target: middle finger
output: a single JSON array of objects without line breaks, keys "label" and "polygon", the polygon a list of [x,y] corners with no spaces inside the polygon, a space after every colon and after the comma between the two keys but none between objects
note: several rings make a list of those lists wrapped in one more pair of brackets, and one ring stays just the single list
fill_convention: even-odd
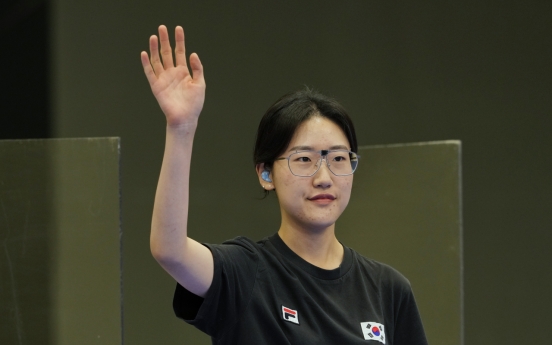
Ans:
[{"label": "middle finger", "polygon": [[168,32],[166,26],[162,25],[159,28],[159,36],[161,47],[161,54],[163,62],[165,69],[172,67],[174,67],[172,54],[170,42]]}]

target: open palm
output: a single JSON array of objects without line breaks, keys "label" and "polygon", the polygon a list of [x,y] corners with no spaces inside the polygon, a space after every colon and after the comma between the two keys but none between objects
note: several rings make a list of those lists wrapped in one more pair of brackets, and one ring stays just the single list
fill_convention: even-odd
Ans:
[{"label": "open palm", "polygon": [[168,125],[172,127],[196,123],[204,103],[206,86],[203,73],[203,67],[197,54],[190,54],[190,60],[191,74],[186,62],[186,58],[183,29],[179,25],[175,30],[175,39],[176,43],[174,52],[176,64],[175,66],[167,29],[163,24],[159,29],[160,52],[157,35],[150,36],[150,58],[146,52],[141,52],[141,59],[143,67],[153,93],[166,117]]}]

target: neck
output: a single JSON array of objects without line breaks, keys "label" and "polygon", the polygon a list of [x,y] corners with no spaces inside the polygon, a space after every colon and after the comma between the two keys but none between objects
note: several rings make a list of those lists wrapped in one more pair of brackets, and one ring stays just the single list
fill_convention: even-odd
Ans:
[{"label": "neck", "polygon": [[323,230],[317,231],[313,231],[295,228],[282,225],[278,232],[279,236],[290,249],[303,259],[311,264],[324,269],[334,269],[340,266],[343,259],[344,249],[335,236],[335,224]]}]

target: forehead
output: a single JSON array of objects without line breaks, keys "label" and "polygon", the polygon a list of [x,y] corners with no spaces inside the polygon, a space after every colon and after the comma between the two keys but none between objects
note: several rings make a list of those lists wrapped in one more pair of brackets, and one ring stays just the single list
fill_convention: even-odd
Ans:
[{"label": "forehead", "polygon": [[312,149],[312,150],[335,149],[350,149],[350,144],[343,130],[335,123],[327,118],[320,116],[313,116],[299,125],[296,130],[290,142],[286,151],[305,150]]}]

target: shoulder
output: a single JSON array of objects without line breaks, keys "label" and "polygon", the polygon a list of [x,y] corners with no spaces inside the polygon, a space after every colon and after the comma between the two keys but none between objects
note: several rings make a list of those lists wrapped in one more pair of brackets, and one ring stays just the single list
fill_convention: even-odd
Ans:
[{"label": "shoulder", "polygon": [[264,244],[268,239],[269,238],[265,238],[261,240],[257,241],[256,241],[244,236],[239,236],[225,241],[221,244],[222,246],[227,245],[235,245],[254,250],[258,250],[260,248],[264,246]]},{"label": "shoulder", "polygon": [[238,263],[244,263],[244,261],[251,263],[256,262],[265,250],[265,243],[267,239],[256,241],[246,237],[240,236],[226,241],[220,244],[203,243],[212,253],[216,265],[217,262]]},{"label": "shoulder", "polygon": [[247,237],[239,236],[232,239],[227,240],[219,244],[212,244],[204,243],[211,251],[215,250],[230,251],[246,251],[254,253],[262,251],[264,249],[264,245],[267,240],[266,238],[259,241],[255,241]]},{"label": "shoulder", "polygon": [[[365,280],[369,280],[373,285],[375,291],[383,303],[384,308],[387,310],[386,314],[392,318],[391,323],[394,325],[396,320],[408,320],[408,324],[415,325],[423,332],[419,314],[410,282],[401,272],[387,264],[365,257],[354,251],[354,256]],[[401,329],[411,327],[401,326]]]},{"label": "shoulder", "polygon": [[356,262],[363,273],[370,276],[374,283],[384,290],[391,290],[396,292],[403,293],[411,291],[411,286],[410,282],[403,274],[393,267],[387,264],[366,257],[351,249],[353,253],[353,257]]}]

